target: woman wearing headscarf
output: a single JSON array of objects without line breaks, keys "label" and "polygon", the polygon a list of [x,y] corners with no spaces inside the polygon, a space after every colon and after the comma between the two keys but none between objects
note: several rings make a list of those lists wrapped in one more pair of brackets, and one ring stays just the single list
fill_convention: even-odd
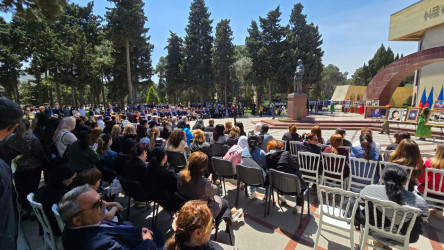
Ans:
[{"label": "woman wearing headscarf", "polygon": [[59,158],[63,158],[64,154],[68,147],[70,145],[77,141],[77,139],[75,135],[71,132],[75,129],[76,124],[76,120],[72,117],[64,117],[58,126],[54,134],[53,138],[53,142],[57,150]]},{"label": "woman wearing headscarf", "polygon": [[248,147],[248,140],[246,136],[240,136],[238,141],[237,144],[232,146],[228,151],[223,158],[224,159],[230,160],[235,168],[238,163],[241,163],[242,159],[242,152],[244,148]]}]

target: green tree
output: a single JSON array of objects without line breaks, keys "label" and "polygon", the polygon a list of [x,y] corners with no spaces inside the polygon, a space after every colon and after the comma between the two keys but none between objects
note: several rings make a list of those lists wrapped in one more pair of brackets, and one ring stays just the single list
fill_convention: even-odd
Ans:
[{"label": "green tree", "polygon": [[156,104],[160,102],[158,97],[154,88],[154,86],[151,86],[148,91],[146,101],[147,103],[152,104],[152,103]]},{"label": "green tree", "polygon": [[218,93],[223,93],[217,97],[223,96],[224,106],[228,106],[228,98],[229,92],[231,92],[233,88],[232,74],[233,74],[231,66],[234,62],[234,56],[233,33],[230,26],[230,21],[227,19],[223,19],[216,25],[216,36],[214,44],[213,60],[214,78],[215,85]]},{"label": "green tree", "polygon": [[235,84],[238,86],[238,92],[244,94],[243,103],[248,107],[251,103],[251,99],[253,95],[251,85],[247,80],[248,76],[252,70],[252,66],[253,64],[251,58],[247,57],[242,57],[235,61],[235,62],[233,66],[235,73],[235,77],[238,83],[239,84]]},{"label": "green tree", "polygon": [[[212,48],[213,38],[211,34],[212,32],[212,25],[213,20],[210,19],[210,14],[205,4],[204,0],[195,0],[191,3],[187,26],[185,30],[186,32],[184,46],[185,44],[185,54],[183,72],[187,86],[190,90],[194,89],[198,96],[201,104],[203,103],[205,99],[209,99],[209,91],[201,91],[204,89],[212,89],[211,83],[212,81]],[[189,101],[194,101],[190,99]]]},{"label": "green tree", "polygon": [[16,11],[17,14],[27,19],[32,20],[40,19],[42,17],[47,21],[55,21],[57,17],[63,13],[63,7],[67,5],[67,0],[6,0],[2,0],[0,3],[0,11],[8,12],[9,11]]},{"label": "green tree", "polygon": [[[144,4],[141,0],[107,0],[114,3],[115,7],[109,9],[105,16],[108,22],[107,28],[110,39],[112,40],[116,50],[116,56],[121,60],[116,60],[116,66],[113,71],[116,77],[114,83],[122,79],[123,74],[121,65],[123,54],[125,55],[126,73],[126,80],[128,88],[128,103],[135,104],[137,87],[133,87],[133,80],[138,81],[140,76],[144,76],[149,79],[152,74],[152,70],[150,54],[154,46],[147,41],[151,38],[147,34],[149,29],[145,27],[146,17],[143,10]],[[139,70],[141,74],[135,73],[134,70]],[[133,60],[133,65],[130,64]]]},{"label": "green tree", "polygon": [[323,100],[330,100],[334,92],[336,86],[342,85],[346,84],[348,72],[342,73],[338,67],[332,64],[328,64],[330,65],[325,66],[323,70],[321,75],[322,79],[321,86],[322,92],[321,90],[320,99]]},{"label": "green tree", "polygon": [[264,78],[268,84],[269,105],[273,100],[274,85],[276,87],[281,77],[285,63],[284,57],[285,45],[286,27],[280,26],[281,17],[280,7],[278,6],[275,10],[269,11],[266,18],[259,17],[259,19],[262,32],[262,46],[258,53],[259,60],[261,60],[263,65]]},{"label": "green tree", "polygon": [[157,74],[159,79],[157,87],[157,91],[160,102],[166,102],[166,69],[167,59],[163,56],[159,58],[159,60],[158,64],[157,64],[154,72]]},{"label": "green tree", "polygon": [[263,76],[263,70],[264,66],[259,56],[259,52],[262,47],[262,35],[260,31],[256,21],[253,20],[248,30],[249,35],[245,41],[248,53],[248,57],[251,58],[252,64],[251,70],[249,75],[247,76],[247,80],[251,83],[255,92],[257,105],[261,104],[260,103],[260,96],[262,92],[264,83]]},{"label": "green tree", "polygon": [[[380,71],[385,67],[395,61],[395,56],[393,52],[390,47],[386,49],[382,43],[374,55],[372,59],[369,60],[367,64],[364,63],[363,67],[358,68],[352,76],[353,82],[354,85],[358,85],[367,86],[373,77]],[[399,55],[396,56],[399,58]]]},{"label": "green tree", "polygon": [[179,103],[178,94],[180,90],[183,90],[183,86],[184,82],[183,75],[181,71],[181,67],[183,63],[184,58],[183,47],[183,40],[178,36],[174,33],[170,31],[170,36],[168,39],[168,44],[165,48],[167,49],[168,53],[166,57],[165,73],[166,87],[166,93],[171,99],[175,103]]},{"label": "green tree", "polygon": [[11,25],[5,22],[5,20],[0,16],[0,83],[5,89],[6,96],[14,100],[18,103],[20,103],[19,85],[19,81],[20,69],[22,65],[21,62],[20,52],[21,52],[20,46],[20,42],[23,38],[18,30],[11,29]]},{"label": "green tree", "polygon": [[321,93],[321,73],[323,68],[322,59],[324,52],[321,47],[323,41],[319,32],[318,26],[313,24],[314,23],[307,24],[306,15],[302,13],[303,5],[298,3],[293,6],[289,21],[290,27],[287,41],[289,46],[288,63],[289,61],[286,76],[291,77],[292,78],[287,80],[292,83],[295,69],[297,65],[297,60],[302,59],[305,69],[305,73],[303,79],[303,84],[310,86],[310,99],[316,99],[320,98],[319,93]]}]

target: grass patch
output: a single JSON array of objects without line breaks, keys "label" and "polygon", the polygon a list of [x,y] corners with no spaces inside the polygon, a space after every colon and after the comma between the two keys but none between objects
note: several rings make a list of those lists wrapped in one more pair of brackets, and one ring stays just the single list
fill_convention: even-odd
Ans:
[{"label": "grass patch", "polygon": [[288,121],[292,121],[292,119],[290,118],[282,117],[277,119],[279,120],[277,121],[282,121],[283,122]]}]

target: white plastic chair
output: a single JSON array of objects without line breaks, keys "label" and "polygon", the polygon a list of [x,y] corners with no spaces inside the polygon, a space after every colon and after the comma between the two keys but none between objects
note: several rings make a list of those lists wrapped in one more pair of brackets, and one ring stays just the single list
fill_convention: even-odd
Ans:
[{"label": "white plastic chair", "polygon": [[283,150],[286,150],[287,141],[283,140],[279,140],[282,144],[283,142],[284,147],[283,145]]},{"label": "white plastic chair", "polygon": [[371,160],[367,161],[366,159],[361,158],[349,157],[350,165],[350,173],[347,190],[349,191],[358,192],[366,186],[371,184],[375,184],[375,179],[374,179],[376,171],[378,166],[378,162]]},{"label": "white plastic chair", "polygon": [[57,204],[53,204],[52,209],[53,212],[59,227],[60,231],[63,232],[65,225],[65,224],[62,219],[58,211],[58,206]]},{"label": "white plastic chair", "polygon": [[304,180],[309,183],[316,184],[318,183],[318,170],[321,158],[320,154],[316,154],[308,152],[299,152],[298,156],[299,164],[299,169],[301,172]]},{"label": "white plastic chair", "polygon": [[319,206],[320,214],[318,229],[315,242],[313,249],[317,249],[319,238],[324,225],[327,225],[346,232],[349,232],[349,236],[351,249],[355,249],[354,242],[354,220],[357,208],[359,203],[355,201],[359,198],[359,194],[337,188],[334,188],[320,185],[318,197],[320,202]]},{"label": "white plastic chair", "polygon": [[43,235],[46,248],[50,248],[56,250],[58,249],[57,244],[57,238],[54,234],[51,228],[49,221],[46,216],[43,210],[42,205],[41,203],[38,203],[33,200],[34,198],[34,193],[30,193],[27,197],[27,199],[29,202],[39,222],[43,229]]},{"label": "white plastic chair", "polygon": [[389,159],[389,155],[395,150],[382,150],[381,149],[380,154],[382,158],[382,160],[387,162]]},{"label": "white plastic chair", "polygon": [[[444,194],[443,190],[444,182],[444,170],[437,169],[431,168],[426,168],[425,171],[425,185],[424,190],[423,197],[428,203],[429,207],[433,207],[437,208],[444,209]],[[440,199],[438,199],[434,197],[430,197],[429,194],[437,195],[443,197]],[[431,181],[430,183],[428,179],[429,175],[431,176]],[[431,188],[428,187],[431,186]],[[435,188],[438,187],[438,189]],[[440,204],[435,204],[438,203]]]},{"label": "white plastic chair", "polygon": [[379,164],[379,171],[380,175],[379,184],[384,184],[384,182],[382,178],[382,174],[383,170],[385,167],[390,165],[397,166],[402,168],[407,171],[408,177],[405,185],[403,185],[406,190],[408,189],[408,187],[413,170],[413,168],[395,163],[388,162],[384,161],[380,161]]},{"label": "white plastic chair", "polygon": [[[378,241],[385,245],[402,249],[408,250],[410,237],[411,232],[417,217],[420,215],[421,211],[417,208],[399,205],[391,201],[382,201],[372,197],[364,196],[365,204],[365,223],[361,239],[360,249],[364,250],[367,246],[376,247],[366,242],[370,239]],[[407,224],[408,225],[405,234],[400,231]],[[377,211],[381,214],[378,220]],[[373,214],[373,218],[370,221],[370,214]],[[390,225],[386,225],[386,218]]]},{"label": "white plastic chair", "polygon": [[299,143],[298,141],[289,141],[290,149],[290,154],[294,157],[298,157],[298,153],[297,146]]},{"label": "white plastic chair", "polygon": [[320,185],[328,185],[335,186],[337,181],[340,183],[340,187],[345,190],[346,189],[345,182],[343,176],[343,172],[345,168],[346,159],[347,157],[342,155],[338,155],[333,153],[321,153],[322,160],[323,166],[323,171],[321,176]]}]

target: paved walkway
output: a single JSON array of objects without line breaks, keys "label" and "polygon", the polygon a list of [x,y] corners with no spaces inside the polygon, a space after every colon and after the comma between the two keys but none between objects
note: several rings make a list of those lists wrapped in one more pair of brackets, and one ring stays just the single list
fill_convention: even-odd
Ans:
[{"label": "paved walkway", "polygon": [[[239,222],[234,224],[235,245],[236,249],[312,249],[318,226],[319,219],[318,202],[315,196],[311,195],[310,200],[310,217],[305,212],[301,223],[300,214],[293,214],[293,208],[295,201],[295,197],[287,197],[288,205],[281,210],[277,207],[271,207],[270,215],[265,218],[263,216],[264,203],[263,198],[264,190],[259,187],[258,192],[259,199],[249,200],[242,191],[239,196],[239,207],[244,208],[244,215]],[[417,243],[411,245],[410,249],[432,249],[437,250],[444,249],[444,222],[431,217],[430,222],[424,226],[424,234]],[[332,232],[323,232],[320,238],[318,249],[350,249],[347,234],[339,232],[331,227]],[[23,221],[22,226],[32,249],[43,249],[42,239],[38,236],[37,221]],[[152,210],[146,211],[146,208],[140,208],[132,207],[130,220],[137,226],[151,227]],[[162,211],[159,215],[157,226],[167,240],[171,235],[170,225],[172,221],[170,215]],[[226,196],[221,196],[229,201],[230,205],[234,207],[236,195],[235,180],[229,180],[226,185],[228,191]],[[383,149],[393,141],[392,135],[379,134],[375,133],[373,138],[380,143]],[[267,118],[250,117],[237,119],[244,124],[246,132],[252,130],[255,122]],[[417,141],[422,152],[432,152],[435,147],[436,143],[432,141]],[[225,226],[222,222],[217,240],[228,244],[228,235],[224,232]],[[359,136],[359,131],[347,131],[346,139],[353,141],[357,140]],[[275,138],[281,139],[286,130],[273,129],[269,131]],[[321,132],[326,140],[334,133],[333,129]],[[363,119],[359,115],[347,114],[345,119]],[[337,116],[330,117],[321,115],[315,117],[321,119],[342,119]],[[19,240],[19,249],[26,249],[23,238]],[[359,240],[359,232],[355,232],[355,246]],[[127,200],[122,197],[118,200],[125,206]],[[226,119],[217,119],[215,123],[224,123]],[[307,130],[301,130],[297,133],[309,132]],[[298,227],[302,222],[302,228]],[[207,119],[204,124],[207,125]]]}]

